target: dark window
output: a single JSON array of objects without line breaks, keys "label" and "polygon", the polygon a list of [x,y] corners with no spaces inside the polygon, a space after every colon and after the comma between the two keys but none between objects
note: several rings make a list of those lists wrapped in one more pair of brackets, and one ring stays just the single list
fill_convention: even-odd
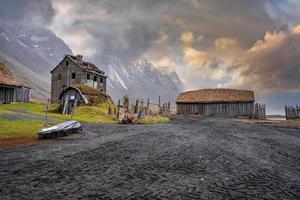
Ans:
[{"label": "dark window", "polygon": [[72,79],[75,79],[76,77],[76,73],[74,71],[72,74]]},{"label": "dark window", "polygon": [[69,61],[66,61],[66,66],[70,65],[69,64]]},{"label": "dark window", "polygon": [[61,74],[58,74],[58,80],[61,80]]},{"label": "dark window", "polygon": [[97,81],[97,76],[94,76],[94,81]]},{"label": "dark window", "polygon": [[87,80],[90,80],[90,74],[87,74]]},{"label": "dark window", "polygon": [[100,83],[103,83],[103,78],[100,78]]}]

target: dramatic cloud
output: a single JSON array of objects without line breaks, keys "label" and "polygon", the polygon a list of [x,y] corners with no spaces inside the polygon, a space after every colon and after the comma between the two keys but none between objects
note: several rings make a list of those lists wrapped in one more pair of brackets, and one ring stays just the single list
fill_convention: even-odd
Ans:
[{"label": "dramatic cloud", "polygon": [[216,39],[214,43],[217,50],[218,49],[224,50],[229,47],[237,44],[237,40],[234,38],[229,38],[224,37]]},{"label": "dramatic cloud", "polygon": [[232,70],[236,71],[236,75],[230,84],[242,87],[250,87],[259,92],[265,91],[266,92],[284,91],[299,92],[300,90],[300,26],[298,25],[288,32],[279,31],[269,32],[266,33],[263,40],[258,41],[249,49],[245,52],[242,58],[237,60]]},{"label": "dramatic cloud", "polygon": [[189,66],[197,70],[197,71],[201,71],[206,68],[210,67],[213,68],[217,67],[218,63],[216,60],[207,53],[203,51],[199,51],[191,47],[187,47],[183,49],[184,53],[184,60],[187,62],[188,66]]},{"label": "dramatic cloud", "polygon": [[42,25],[49,24],[52,20],[55,14],[54,10],[50,1],[51,0],[38,0],[40,1],[32,0],[3,0],[1,1],[0,12],[0,19],[2,22],[11,23],[23,23],[37,25]]},{"label": "dramatic cloud", "polygon": [[181,41],[185,43],[193,43],[194,41],[194,36],[192,32],[186,32],[182,34],[180,38]]},{"label": "dramatic cloud", "polygon": [[300,23],[300,5],[299,0],[147,0],[93,0],[89,1],[81,0],[5,0],[1,2],[0,13],[1,21],[19,23],[42,25],[49,27],[71,47],[74,53],[80,53],[93,59],[104,60],[106,55],[112,55],[127,59],[146,59],[158,66],[169,66],[175,69],[184,83],[187,90],[208,87],[227,87],[253,89],[258,93],[276,94],[283,91],[295,92],[299,90],[299,60],[300,56],[299,47],[299,41]]}]

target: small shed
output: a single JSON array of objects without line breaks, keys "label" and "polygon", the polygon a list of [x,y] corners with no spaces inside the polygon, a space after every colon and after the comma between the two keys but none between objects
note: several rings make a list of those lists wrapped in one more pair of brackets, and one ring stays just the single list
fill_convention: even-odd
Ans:
[{"label": "small shed", "polygon": [[109,95],[103,93],[95,89],[85,85],[81,84],[76,84],[72,86],[67,88],[63,91],[61,93],[59,97],[59,99],[61,107],[63,114],[68,114],[72,113],[73,109],[75,106],[75,101],[77,105],[77,106],[84,105],[92,105],[101,103],[106,101],[111,104],[115,104],[114,103]]},{"label": "small shed", "polygon": [[24,102],[29,102],[30,100],[30,88],[23,85],[18,85],[6,84],[0,83],[0,103],[5,103]]},{"label": "small shed", "polygon": [[254,92],[249,90],[222,89],[200,89],[202,90],[189,91],[181,93],[177,98],[176,102],[177,106],[177,114],[195,115],[214,116],[234,117],[238,116],[251,117],[253,116],[254,108]]},{"label": "small shed", "polygon": [[5,64],[1,61],[0,62],[0,103],[4,103],[25,102],[29,102],[30,98],[31,88],[26,86],[21,82],[14,77],[11,72]]}]

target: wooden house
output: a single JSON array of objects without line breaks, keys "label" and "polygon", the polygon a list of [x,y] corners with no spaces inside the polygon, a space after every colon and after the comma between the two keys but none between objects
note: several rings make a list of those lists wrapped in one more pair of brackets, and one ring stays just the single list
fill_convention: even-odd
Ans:
[{"label": "wooden house", "polygon": [[31,88],[30,88],[26,86],[18,80],[14,78],[11,72],[10,71],[3,62],[0,62],[0,103],[6,103],[25,102],[29,102],[30,100],[31,92]]},{"label": "wooden house", "polygon": [[195,115],[214,116],[234,117],[238,116],[251,117],[253,116],[254,108],[254,92],[247,90],[223,89],[201,89],[203,90],[190,91],[181,93],[177,98],[176,102],[177,106],[177,114]]},{"label": "wooden house", "polygon": [[61,94],[66,89],[71,87],[75,84],[82,84],[93,88],[102,93],[106,94],[106,79],[107,77],[103,71],[93,64],[89,62],[84,61],[82,56],[80,55],[75,56],[71,55],[65,55],[63,59],[51,72],[52,76],[51,83],[51,102],[53,103],[58,101]]}]

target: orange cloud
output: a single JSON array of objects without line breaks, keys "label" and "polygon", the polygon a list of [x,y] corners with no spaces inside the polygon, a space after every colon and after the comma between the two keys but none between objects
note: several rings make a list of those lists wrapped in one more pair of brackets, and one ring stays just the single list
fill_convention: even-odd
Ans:
[{"label": "orange cloud", "polygon": [[217,39],[216,39],[214,43],[216,48],[216,49],[223,50],[229,47],[237,44],[237,40],[234,38],[230,38],[222,37]]},{"label": "orange cloud", "polygon": [[194,42],[194,36],[192,32],[185,32],[184,34],[183,32],[180,38],[181,41],[185,43],[190,44]]}]

